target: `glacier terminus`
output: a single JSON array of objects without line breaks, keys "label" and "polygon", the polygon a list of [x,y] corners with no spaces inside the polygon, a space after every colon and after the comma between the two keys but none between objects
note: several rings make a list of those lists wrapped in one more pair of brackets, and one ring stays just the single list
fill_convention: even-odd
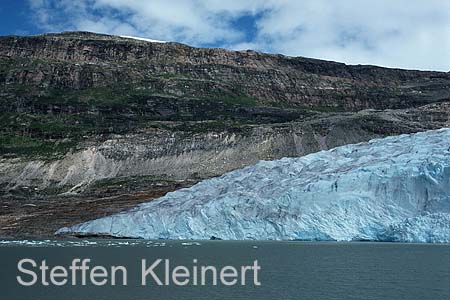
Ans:
[{"label": "glacier terminus", "polygon": [[205,180],[191,187],[171,192],[160,198],[137,206],[131,210],[58,230],[57,234],[98,235],[151,239],[208,239],[215,238],[227,240],[289,240],[382,241],[450,243],[450,129],[437,130],[372,140],[368,142],[343,146],[297,158],[285,158],[275,161],[261,161],[255,165],[233,171],[212,179]]}]

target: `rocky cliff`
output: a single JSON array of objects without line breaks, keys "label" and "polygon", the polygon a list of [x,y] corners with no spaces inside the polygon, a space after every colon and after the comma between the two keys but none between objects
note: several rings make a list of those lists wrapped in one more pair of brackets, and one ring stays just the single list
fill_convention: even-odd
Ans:
[{"label": "rocky cliff", "polygon": [[89,88],[100,88],[132,85],[133,89],[145,90],[147,95],[157,93],[179,97],[228,98],[248,97],[260,105],[337,108],[348,110],[398,108],[412,107],[449,99],[450,74],[446,73],[398,70],[369,66],[350,66],[339,63],[295,57],[259,53],[252,51],[229,51],[222,49],[199,49],[176,43],[152,43],[139,40],[80,32],[26,37],[0,37],[0,54],[2,61],[1,83],[7,85],[24,84],[40,88],[83,90]]},{"label": "rocky cliff", "polygon": [[[129,194],[135,200],[136,193],[150,192],[157,187],[167,187],[166,191],[264,160],[297,156],[345,144],[366,141],[372,138],[444,127],[449,125],[450,73],[390,69],[371,66],[351,66],[340,63],[246,51],[230,51],[222,49],[199,49],[176,43],[158,43],[120,37],[82,32],[68,32],[26,37],[0,36],[0,190],[5,216],[0,219],[0,233],[15,234],[25,218],[27,222],[43,214],[58,215],[58,208],[53,207],[54,201],[65,202],[79,194],[92,200]],[[32,206],[35,200],[46,201],[44,210]],[[86,220],[81,213],[76,221]],[[99,214],[115,212],[103,209]]]}]

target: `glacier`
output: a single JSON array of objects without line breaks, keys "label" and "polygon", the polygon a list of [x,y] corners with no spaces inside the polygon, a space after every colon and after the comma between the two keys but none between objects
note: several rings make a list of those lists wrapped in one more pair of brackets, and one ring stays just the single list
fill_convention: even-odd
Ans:
[{"label": "glacier", "polygon": [[347,145],[297,158],[285,158],[274,161],[261,161],[255,165],[236,170],[215,178],[205,180],[191,187],[171,192],[160,198],[137,206],[130,210],[114,215],[59,229],[56,234],[101,235],[150,239],[191,239],[198,240],[215,238],[229,240],[285,240],[384,241],[450,243],[450,129],[444,129],[372,140],[365,143]]}]

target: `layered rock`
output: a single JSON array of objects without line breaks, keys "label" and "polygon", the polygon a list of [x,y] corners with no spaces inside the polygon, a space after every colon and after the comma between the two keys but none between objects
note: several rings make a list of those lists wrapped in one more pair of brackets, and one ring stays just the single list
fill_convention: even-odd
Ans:
[{"label": "layered rock", "polygon": [[254,98],[260,104],[269,104],[337,108],[346,110],[400,108],[414,107],[430,103],[449,99],[450,74],[441,72],[426,72],[391,69],[369,66],[352,66],[339,63],[296,57],[258,53],[253,51],[229,51],[222,49],[209,49],[195,48],[176,43],[154,43],[121,37],[79,32],[55,34],[28,37],[0,37],[0,56],[6,68],[0,74],[0,84],[25,84],[48,88],[81,89],[131,84],[145,88],[155,93],[161,93],[187,97],[198,97],[221,94],[234,96],[243,95]]}]

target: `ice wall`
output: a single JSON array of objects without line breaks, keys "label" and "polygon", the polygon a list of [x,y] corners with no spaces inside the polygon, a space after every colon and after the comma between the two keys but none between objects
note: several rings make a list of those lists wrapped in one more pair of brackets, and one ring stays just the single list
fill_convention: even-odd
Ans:
[{"label": "ice wall", "polygon": [[223,239],[320,240],[378,240],[420,242],[450,242],[450,128],[435,131],[377,139],[370,142],[344,146],[296,158],[286,158],[275,161],[261,161],[255,165],[227,173],[222,176],[201,182],[190,188],[178,190],[156,200],[142,204],[129,211],[62,229],[58,233],[98,234],[151,239],[209,239],[213,237]]}]

